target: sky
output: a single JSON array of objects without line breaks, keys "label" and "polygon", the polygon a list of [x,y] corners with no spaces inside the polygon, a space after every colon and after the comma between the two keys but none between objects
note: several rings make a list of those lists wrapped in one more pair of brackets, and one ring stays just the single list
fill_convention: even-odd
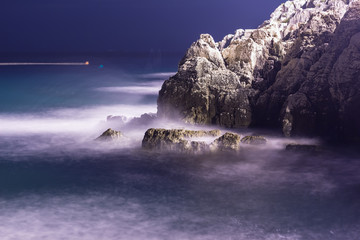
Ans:
[{"label": "sky", "polygon": [[210,33],[218,41],[228,34],[239,28],[255,28],[268,18],[273,10],[285,0],[169,0],[2,0],[0,4],[0,52],[106,52],[110,51],[121,52],[146,52],[151,51],[178,52],[188,48],[192,42],[196,41],[201,33]]}]

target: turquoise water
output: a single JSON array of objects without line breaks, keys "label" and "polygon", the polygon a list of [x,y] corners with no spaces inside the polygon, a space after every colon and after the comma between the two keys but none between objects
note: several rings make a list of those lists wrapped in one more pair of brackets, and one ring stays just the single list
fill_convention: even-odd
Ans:
[{"label": "turquoise water", "polygon": [[[146,57],[96,57],[91,59],[87,56],[73,57],[69,60],[90,60],[90,66],[78,67],[13,67],[1,68],[0,111],[0,240],[77,239],[87,240],[178,239],[233,239],[268,240],[329,239],[350,240],[360,237],[360,156],[353,150],[337,148],[316,154],[286,152],[283,147],[289,140],[268,135],[269,142],[266,147],[255,148],[243,146],[239,154],[229,153],[190,155],[144,152],[140,147],[143,134],[148,127],[164,127],[183,126],[178,123],[159,121],[149,125],[119,126],[128,138],[119,144],[101,143],[92,140],[111,124],[105,121],[107,115],[139,116],[143,113],[156,111],[156,94],[163,78],[176,70],[177,59],[163,57],[159,61]],[[309,144],[314,139],[297,139]]]},{"label": "turquoise water", "polygon": [[28,112],[41,111],[45,109],[74,107],[83,106],[106,105],[125,103],[137,104],[140,103],[152,103],[156,102],[156,96],[143,95],[140,97],[133,94],[124,92],[119,93],[97,91],[97,88],[106,87],[126,86],[148,82],[163,81],[166,77],[156,75],[156,73],[176,72],[177,67],[178,55],[163,56],[125,55],[116,54],[104,55],[99,54],[94,56],[50,55],[11,56],[0,58],[0,62],[82,62],[89,61],[90,66],[0,66],[0,112]]}]

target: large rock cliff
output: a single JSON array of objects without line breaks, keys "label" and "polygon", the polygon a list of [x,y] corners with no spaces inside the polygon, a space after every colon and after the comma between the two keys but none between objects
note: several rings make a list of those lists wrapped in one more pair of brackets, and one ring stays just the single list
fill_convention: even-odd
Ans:
[{"label": "large rock cliff", "polygon": [[228,35],[217,44],[210,35],[204,34],[190,47],[179,65],[178,73],[163,83],[158,100],[158,116],[180,118],[190,123],[215,124],[225,127],[246,127],[250,125],[260,127],[280,127],[286,136],[297,135],[318,135],[356,139],[360,138],[360,125],[355,111],[360,107],[360,5],[358,0],[292,0],[283,4],[275,10],[270,19],[254,30],[239,29],[233,34]]}]

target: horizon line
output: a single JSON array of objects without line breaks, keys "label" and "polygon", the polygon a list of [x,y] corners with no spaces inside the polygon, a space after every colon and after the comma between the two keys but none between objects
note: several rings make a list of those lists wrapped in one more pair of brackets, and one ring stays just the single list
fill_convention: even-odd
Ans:
[{"label": "horizon line", "polygon": [[16,66],[33,65],[52,65],[50,66],[59,65],[67,65],[71,66],[76,65],[87,65],[91,64],[87,61],[85,62],[67,62],[69,63],[63,62],[52,63],[38,62],[16,62],[0,63],[0,66]]}]

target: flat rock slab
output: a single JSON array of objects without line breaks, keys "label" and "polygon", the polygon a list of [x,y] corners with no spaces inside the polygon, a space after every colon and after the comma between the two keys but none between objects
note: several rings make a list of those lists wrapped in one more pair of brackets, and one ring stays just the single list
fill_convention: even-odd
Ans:
[{"label": "flat rock slab", "polygon": [[[221,130],[216,130],[206,131],[202,130],[198,131],[191,130],[177,129],[155,129],[153,128],[146,131],[142,143],[143,148],[150,150],[171,151],[175,151],[193,153],[200,153],[214,151],[236,151],[240,149],[240,143],[241,137],[237,134],[228,132],[221,136]],[[208,137],[219,137],[209,144],[204,141],[201,141],[201,138],[205,138]],[[200,138],[200,141],[195,141],[191,138]]]}]

